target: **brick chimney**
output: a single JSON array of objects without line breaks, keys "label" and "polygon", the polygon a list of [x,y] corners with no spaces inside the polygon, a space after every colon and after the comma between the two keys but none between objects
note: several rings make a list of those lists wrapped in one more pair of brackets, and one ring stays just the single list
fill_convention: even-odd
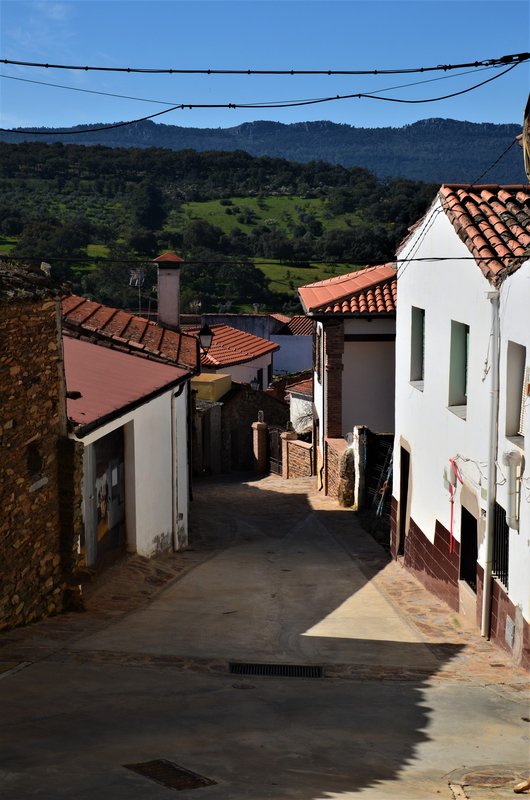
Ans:
[{"label": "brick chimney", "polygon": [[164,327],[170,328],[176,330],[180,330],[180,268],[184,260],[173,252],[166,252],[153,260],[158,269],[158,323]]}]

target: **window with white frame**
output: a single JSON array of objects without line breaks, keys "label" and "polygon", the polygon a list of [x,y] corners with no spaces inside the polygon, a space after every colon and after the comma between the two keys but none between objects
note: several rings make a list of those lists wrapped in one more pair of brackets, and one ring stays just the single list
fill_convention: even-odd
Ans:
[{"label": "window with white frame", "polygon": [[465,418],[468,395],[468,370],[470,331],[469,325],[451,320],[451,327],[450,354],[449,384],[448,403],[449,407],[461,416]]},{"label": "window with white frame", "polygon": [[506,423],[505,432],[508,437],[524,436],[525,405],[529,402],[527,391],[530,380],[530,369],[526,364],[526,347],[509,340],[507,344],[506,363]]},{"label": "window with white frame", "polygon": [[419,307],[411,306],[411,337],[410,360],[410,382],[417,388],[423,390],[424,380],[425,344],[425,310]]}]

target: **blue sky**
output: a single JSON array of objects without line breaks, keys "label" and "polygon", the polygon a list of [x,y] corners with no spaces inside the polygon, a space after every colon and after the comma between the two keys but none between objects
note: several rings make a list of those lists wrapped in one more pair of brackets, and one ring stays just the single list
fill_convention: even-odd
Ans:
[{"label": "blue sky", "polygon": [[[530,6],[526,0],[331,0],[194,0],[188,3],[175,0],[82,0],[26,2],[22,0],[0,0],[0,57],[13,60],[124,67],[166,68],[287,69],[373,69],[406,68],[479,60],[530,50]],[[90,123],[106,123],[137,118],[162,110],[164,105],[102,96],[12,80],[20,78],[173,103],[240,103],[301,99],[359,92],[370,92],[441,75],[340,77],[334,76],[154,76],[81,72],[1,65],[0,66],[0,127],[31,126],[65,126]],[[520,122],[528,93],[530,68],[527,63],[476,91],[442,102],[406,105],[363,99],[353,99],[294,109],[178,110],[157,119],[168,124],[203,127],[227,127],[256,119],[277,120],[285,123],[325,119],[361,127],[398,126],[434,116],[481,122]],[[453,92],[498,73],[491,70],[384,93],[405,98],[429,97]]]}]

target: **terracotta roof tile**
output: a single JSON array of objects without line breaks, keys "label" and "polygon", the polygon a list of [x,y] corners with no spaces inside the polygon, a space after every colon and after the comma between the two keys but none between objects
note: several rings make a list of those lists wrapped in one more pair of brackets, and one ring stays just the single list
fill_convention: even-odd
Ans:
[{"label": "terracotta roof tile", "polygon": [[65,373],[67,391],[81,392],[77,399],[67,398],[67,416],[75,425],[79,425],[83,428],[96,426],[111,418],[123,413],[131,406],[146,400],[151,395],[188,377],[189,371],[165,364],[155,363],[125,353],[117,352],[107,347],[75,339],[65,336],[63,342]]},{"label": "terracotta roof tile", "polygon": [[444,185],[439,189],[439,196],[442,206],[458,235],[476,259],[481,270],[487,279],[495,283],[499,282],[508,274],[516,270],[530,255],[530,187],[522,185],[512,186],[478,186]]},{"label": "terracotta roof tile", "polygon": [[312,378],[310,378],[292,385],[286,386],[285,390],[287,394],[291,393],[300,394],[312,398],[313,396],[313,383]]},{"label": "terracotta roof tile", "polygon": [[286,335],[305,336],[312,335],[313,329],[313,321],[306,316],[298,315],[291,318],[287,318],[287,322],[283,327],[279,329],[275,335]]},{"label": "terracotta roof tile", "polygon": [[197,365],[197,338],[184,332],[178,332],[163,328],[155,323],[125,311],[109,307],[84,298],[72,295],[62,299],[63,326],[71,333],[91,336],[96,339],[112,343],[136,352],[142,352],[147,356],[175,363],[187,369],[195,369]]},{"label": "terracotta roof tile", "polygon": [[[207,355],[201,354],[201,366],[208,368],[227,367],[248,362],[279,349],[279,345],[257,336],[222,324],[210,325],[213,335],[212,345]],[[197,334],[199,329],[194,329]]]},{"label": "terracotta roof tile", "polygon": [[392,314],[396,312],[397,291],[396,270],[392,263],[379,266],[369,267],[344,275],[300,287],[298,291],[306,312],[313,315],[324,314]]}]

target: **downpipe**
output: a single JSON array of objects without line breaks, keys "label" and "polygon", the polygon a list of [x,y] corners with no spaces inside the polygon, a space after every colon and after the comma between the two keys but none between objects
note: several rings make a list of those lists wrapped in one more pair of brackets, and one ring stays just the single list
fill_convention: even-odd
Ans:
[{"label": "downpipe", "polygon": [[171,398],[171,471],[172,493],[172,541],[173,551],[176,552],[180,549],[178,535],[178,488],[179,482],[178,478],[177,427],[177,400],[183,392],[187,382],[181,384],[176,392],[172,393]]},{"label": "downpipe", "polygon": [[489,640],[490,634],[492,587],[492,572],[496,491],[496,466],[498,431],[499,379],[499,336],[500,332],[499,313],[500,294],[498,290],[493,290],[486,293],[491,305],[491,381],[489,419],[489,442],[487,488],[487,516],[486,521],[484,574],[481,623],[481,635]]},{"label": "downpipe", "polygon": [[507,485],[508,497],[508,506],[506,514],[506,523],[510,529],[519,530],[519,522],[517,504],[517,470],[522,462],[522,456],[520,452],[514,450],[503,453],[502,464],[508,467]]}]

